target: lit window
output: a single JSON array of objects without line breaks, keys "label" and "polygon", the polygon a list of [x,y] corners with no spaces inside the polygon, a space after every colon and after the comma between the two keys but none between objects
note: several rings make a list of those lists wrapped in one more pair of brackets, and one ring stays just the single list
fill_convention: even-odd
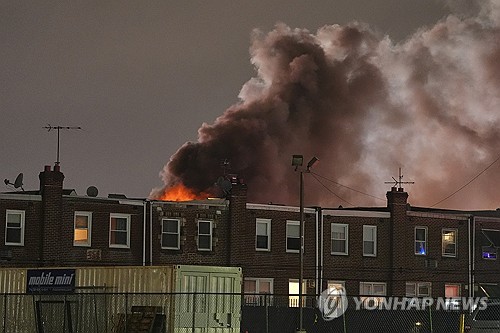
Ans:
[{"label": "lit window", "polygon": [[110,214],[110,247],[123,248],[130,248],[130,215],[122,214]]},{"label": "lit window", "polygon": [[497,248],[490,246],[482,246],[482,257],[483,259],[496,260],[497,258]]},{"label": "lit window", "polygon": [[258,306],[263,305],[271,305],[272,299],[269,295],[273,293],[273,278],[244,278],[244,294],[255,294],[253,295],[245,295],[245,305],[254,305]]},{"label": "lit window", "polygon": [[331,254],[338,255],[348,255],[348,224],[341,224],[331,223]]},{"label": "lit window", "polygon": [[23,246],[24,244],[25,215],[25,211],[17,210],[6,210],[6,220],[5,241],[5,245],[14,245]]},{"label": "lit window", "polygon": [[180,220],[176,219],[162,219],[162,228],[161,243],[162,249],[174,249],[176,250],[180,249]]},{"label": "lit window", "polygon": [[300,225],[299,221],[287,221],[286,228],[286,252],[288,252],[299,253],[300,247]]},{"label": "lit window", "polygon": [[203,251],[211,251],[212,249],[212,221],[207,221],[199,220],[198,223],[198,250]]},{"label": "lit window", "polygon": [[415,227],[415,254],[418,255],[426,255],[427,253],[427,227]]},{"label": "lit window", "polygon": [[[299,297],[300,293],[299,288],[299,280],[295,279],[290,279],[289,282],[289,307],[298,307],[299,305]],[[306,300],[306,295],[305,297],[306,292],[307,280],[303,278],[302,289],[302,306],[305,306]]]},{"label": "lit window", "polygon": [[430,297],[431,295],[431,283],[429,282],[406,282],[406,296],[409,297]]},{"label": "lit window", "polygon": [[73,241],[74,246],[91,246],[91,235],[92,213],[90,212],[75,212],[74,217],[74,243]]},{"label": "lit window", "polygon": [[260,219],[256,219],[256,250],[259,251],[270,251],[271,237],[271,220],[269,219],[262,219],[258,218]]},{"label": "lit window", "polygon": [[445,284],[445,297],[446,299],[445,304],[445,308],[448,310],[460,310],[461,298],[460,300],[461,290],[461,285],[459,284]]},{"label": "lit window", "polygon": [[456,257],[457,253],[457,233],[458,233],[457,229],[442,229],[442,255],[446,257]]},{"label": "lit window", "polygon": [[377,248],[377,226],[365,225],[363,227],[363,255],[366,256],[376,256]]}]

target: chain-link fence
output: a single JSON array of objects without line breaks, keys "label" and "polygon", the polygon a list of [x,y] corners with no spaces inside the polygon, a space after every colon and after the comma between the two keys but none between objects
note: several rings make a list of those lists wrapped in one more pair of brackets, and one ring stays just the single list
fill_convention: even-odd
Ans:
[{"label": "chain-link fence", "polygon": [[[474,318],[470,310],[483,307],[482,303],[464,305],[459,300],[415,299],[380,297],[349,297],[345,299],[322,299],[316,296],[302,296],[303,306],[299,308],[298,295],[264,295],[180,293],[110,293],[79,292],[71,294],[0,294],[0,333],[63,333],[85,332],[123,333],[146,332],[164,333],[171,332],[186,333],[190,332],[201,333],[295,333],[300,327],[300,312],[302,312],[302,327],[306,332],[373,333],[383,332],[406,333],[447,333],[462,332],[464,326],[473,319],[480,319],[483,313]],[[487,316],[500,323],[500,307],[491,305]]]}]

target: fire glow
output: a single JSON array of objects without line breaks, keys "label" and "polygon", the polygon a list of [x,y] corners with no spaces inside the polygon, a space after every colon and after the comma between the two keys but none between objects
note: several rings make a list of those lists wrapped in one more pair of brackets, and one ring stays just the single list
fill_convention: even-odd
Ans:
[{"label": "fire glow", "polygon": [[197,193],[193,190],[187,187],[184,184],[180,183],[168,188],[167,187],[159,200],[170,201],[180,201],[203,200],[209,198],[209,194],[201,192],[202,193]]}]

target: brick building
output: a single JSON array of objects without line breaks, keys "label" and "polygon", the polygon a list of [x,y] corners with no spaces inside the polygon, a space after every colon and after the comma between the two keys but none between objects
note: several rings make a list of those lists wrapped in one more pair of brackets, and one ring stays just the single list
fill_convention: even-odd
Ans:
[{"label": "brick building", "polygon": [[[235,178],[231,179],[232,187],[229,198],[182,202],[172,202],[128,198],[122,195],[111,195],[107,197],[81,196],[63,188],[64,176],[57,164],[54,168],[47,166],[40,174],[40,190],[0,193],[0,240],[0,267],[68,267],[94,265],[148,265],[193,264],[242,267],[245,279],[245,292],[252,293],[294,294],[298,292],[300,239],[299,234],[299,207],[251,203],[247,202],[247,186]],[[500,265],[497,254],[500,243],[500,211],[454,211],[410,206],[407,193],[401,188],[392,188],[387,194],[387,207],[334,208],[314,207],[304,209],[304,290],[311,294],[319,293],[328,286],[344,286],[349,294],[411,296],[464,296],[493,293],[500,280]]]}]

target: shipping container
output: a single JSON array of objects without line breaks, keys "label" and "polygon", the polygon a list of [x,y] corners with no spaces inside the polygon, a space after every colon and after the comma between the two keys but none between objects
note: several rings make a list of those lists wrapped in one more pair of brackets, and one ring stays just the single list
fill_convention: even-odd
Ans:
[{"label": "shipping container", "polygon": [[[106,332],[119,333],[123,332],[234,333],[240,332],[242,268],[186,265],[174,265],[172,266],[127,266],[23,269],[17,268],[0,268],[0,307],[2,332],[34,332],[38,333],[79,332]],[[139,329],[148,327],[148,331]]]}]

